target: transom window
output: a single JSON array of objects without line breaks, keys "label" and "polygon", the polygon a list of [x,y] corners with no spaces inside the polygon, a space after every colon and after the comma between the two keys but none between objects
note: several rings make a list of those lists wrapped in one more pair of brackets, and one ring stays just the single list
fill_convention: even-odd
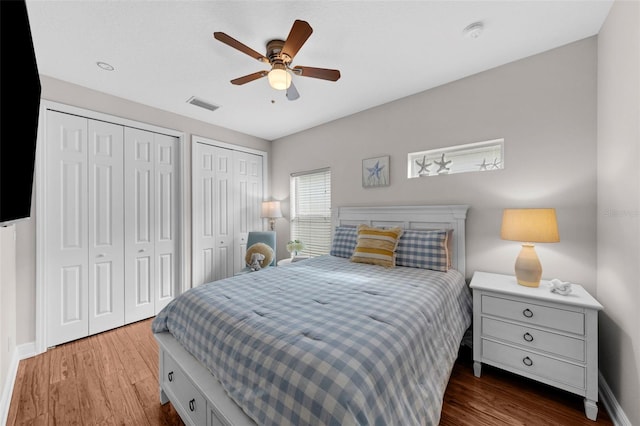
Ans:
[{"label": "transom window", "polygon": [[408,155],[408,178],[413,178],[447,174],[488,171],[504,169],[504,139],[497,139],[488,141],[410,153]]}]

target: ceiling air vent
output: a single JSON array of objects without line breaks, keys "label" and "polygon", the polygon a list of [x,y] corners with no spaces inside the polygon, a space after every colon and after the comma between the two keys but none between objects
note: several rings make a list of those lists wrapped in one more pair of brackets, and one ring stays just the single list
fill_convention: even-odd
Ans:
[{"label": "ceiling air vent", "polygon": [[194,96],[193,96],[187,100],[187,103],[203,108],[212,111],[218,110],[219,106],[210,103]]}]

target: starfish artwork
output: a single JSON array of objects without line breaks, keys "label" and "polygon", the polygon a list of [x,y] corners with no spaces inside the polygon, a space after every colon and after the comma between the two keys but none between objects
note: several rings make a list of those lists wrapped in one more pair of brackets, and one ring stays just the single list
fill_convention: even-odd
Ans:
[{"label": "starfish artwork", "polygon": [[369,180],[374,179],[378,181],[380,180],[380,175],[382,171],[385,166],[384,165],[380,166],[379,163],[381,162],[377,161],[373,167],[367,168],[367,169],[369,173]]},{"label": "starfish artwork", "polygon": [[500,167],[501,161],[498,161],[498,160],[496,157],[491,165],[493,168],[494,169],[499,169]]},{"label": "starfish artwork", "polygon": [[415,161],[416,165],[420,168],[418,172],[418,175],[428,175],[430,171],[429,172],[429,167],[434,163],[427,162],[426,157],[424,155],[422,161],[416,160]]},{"label": "starfish artwork", "polygon": [[486,158],[484,158],[482,164],[478,164],[478,166],[481,168],[478,170],[482,171],[484,170],[488,170],[487,168],[490,164],[489,165],[486,161]]},{"label": "starfish artwork", "polygon": [[363,187],[376,187],[389,185],[389,156],[381,157],[363,160],[362,179]]},{"label": "starfish artwork", "polygon": [[451,160],[446,160],[445,162],[445,153],[442,153],[441,159],[440,161],[436,160],[435,159],[434,163],[439,166],[437,173],[446,172],[450,171],[450,167],[446,166],[452,162]]}]

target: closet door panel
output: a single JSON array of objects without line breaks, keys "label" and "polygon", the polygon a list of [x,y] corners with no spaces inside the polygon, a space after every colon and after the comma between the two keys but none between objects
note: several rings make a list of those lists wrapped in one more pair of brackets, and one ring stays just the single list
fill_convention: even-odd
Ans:
[{"label": "closet door panel", "polygon": [[216,195],[213,208],[215,221],[214,234],[215,232],[214,261],[215,266],[214,275],[215,280],[233,276],[234,272],[234,253],[233,249],[234,241],[234,226],[237,218],[234,212],[234,196],[235,198],[233,183],[233,155],[234,151],[227,149],[219,148],[215,148],[216,152],[215,159],[215,169]]},{"label": "closet door panel", "polygon": [[215,212],[216,208],[214,203],[216,198],[215,163],[216,159],[215,148],[205,144],[195,143],[192,148],[194,152],[192,165],[193,171],[192,205],[193,229],[192,236],[193,244],[192,257],[193,261],[192,276],[192,287],[215,280],[214,272],[215,268],[215,235],[216,221]]},{"label": "closet door panel", "polygon": [[233,170],[234,165],[233,150],[213,146],[197,142],[194,146],[193,163],[193,235],[193,255],[192,282],[193,286],[232,276],[234,272],[234,225],[236,218],[234,214],[234,200],[235,194]]},{"label": "closet door panel", "polygon": [[46,175],[47,173],[45,193],[48,216],[45,231],[45,241],[47,256],[45,265],[46,275],[45,283],[48,302],[47,345],[52,346],[86,336],[89,330],[88,311],[88,260],[87,256],[88,240],[87,205],[87,119],[57,112],[47,111]]},{"label": "closet door panel", "polygon": [[123,172],[123,147],[124,127],[99,121],[88,120],[88,187],[89,249],[88,253],[89,267],[89,333],[93,334],[124,325],[124,239]]},{"label": "closet door panel", "polygon": [[155,216],[154,212],[155,202],[155,164],[154,134],[146,131],[125,127],[124,154],[124,192],[125,214],[124,224],[125,228],[124,240],[125,252],[125,324],[153,316],[155,312],[154,300],[155,264]]},{"label": "closet door panel", "polygon": [[235,236],[235,263],[234,268],[236,272],[245,267],[245,260],[247,235],[249,231],[259,231],[263,230],[262,219],[260,216],[260,208],[263,197],[262,156],[236,151],[234,156],[235,170],[234,174],[235,180],[234,186],[236,195],[234,209],[236,219]]},{"label": "closet door panel", "polygon": [[177,162],[179,161],[178,152],[178,138],[157,134],[154,137],[156,154],[155,175],[156,186],[155,193],[155,257],[156,275],[154,294],[155,313],[158,313],[175,295],[175,289],[178,281],[177,254],[178,237],[177,233],[178,225],[177,219],[178,213]]}]

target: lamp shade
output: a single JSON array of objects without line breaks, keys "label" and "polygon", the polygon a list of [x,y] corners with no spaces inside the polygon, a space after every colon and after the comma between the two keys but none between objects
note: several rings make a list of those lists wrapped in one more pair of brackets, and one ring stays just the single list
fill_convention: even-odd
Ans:
[{"label": "lamp shade", "polygon": [[280,201],[263,201],[261,208],[261,218],[279,218],[283,217],[281,210]]},{"label": "lamp shade", "polygon": [[289,88],[291,84],[291,77],[290,73],[286,70],[285,66],[281,64],[274,64],[273,68],[268,74],[268,80],[270,85],[273,89],[280,90],[285,90]]},{"label": "lamp shade", "polygon": [[533,243],[545,243],[560,242],[557,223],[555,209],[551,208],[536,208],[534,209],[504,209],[503,214],[501,233],[501,239],[508,240]]}]

